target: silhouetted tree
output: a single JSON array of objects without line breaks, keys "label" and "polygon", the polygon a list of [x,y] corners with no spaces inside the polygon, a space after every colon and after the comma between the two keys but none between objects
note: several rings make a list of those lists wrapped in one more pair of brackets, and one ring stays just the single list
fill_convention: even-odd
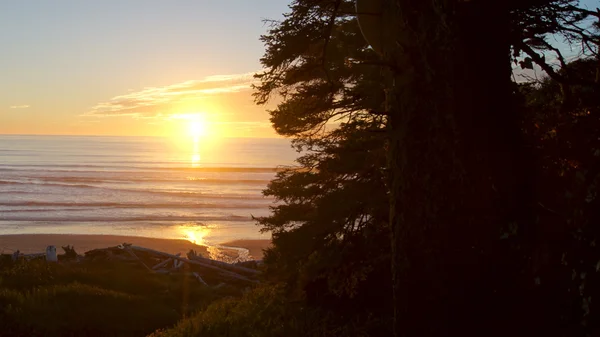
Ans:
[{"label": "silhouetted tree", "polygon": [[[267,274],[272,280],[287,282],[292,293],[306,298],[308,303],[334,311],[349,321],[351,316],[370,315],[381,319],[372,328],[389,332],[389,323],[391,283],[389,252],[388,212],[389,206],[386,186],[385,125],[383,81],[380,69],[368,63],[379,62],[376,54],[368,48],[353,17],[353,4],[349,1],[297,2],[291,6],[292,12],[282,22],[274,23],[268,35],[262,37],[268,49],[262,61],[267,70],[257,76],[261,81],[256,93],[258,103],[264,103],[273,95],[281,95],[283,99],[271,112],[271,120],[277,133],[294,138],[294,147],[306,151],[298,160],[299,166],[281,172],[264,193],[276,197],[281,203],[273,208],[273,215],[258,219],[264,230],[272,232],[274,245],[265,255]],[[335,15],[344,12],[349,15]]]},{"label": "silhouetted tree", "polygon": [[[530,269],[538,284],[532,294],[538,303],[537,313],[539,325],[553,330],[551,335],[562,336],[577,336],[594,335],[598,333],[597,323],[600,314],[591,303],[591,299],[597,296],[599,291],[597,278],[600,256],[596,243],[600,229],[600,208],[597,200],[600,162],[599,140],[600,130],[600,92],[598,86],[585,84],[568,85],[569,92],[564,92],[565,86],[547,76],[539,83],[523,83],[519,88],[525,99],[524,135],[534,150],[537,163],[535,179],[536,190],[535,221],[535,241],[531,252]],[[561,77],[568,73],[572,80],[582,83],[594,83],[598,67],[598,58],[576,60],[557,72]],[[567,94],[572,102],[566,106],[563,99]]]},{"label": "silhouetted tree", "polygon": [[[533,163],[521,137],[519,108],[514,96],[515,86],[511,80],[511,60],[519,61],[522,51],[529,55],[520,61],[523,68],[532,68],[532,61],[545,68],[550,67],[533,49],[553,48],[544,38],[551,34],[566,34],[565,27],[580,24],[589,13],[576,10],[575,1],[423,1],[383,0],[384,59],[390,64],[389,71],[390,188],[393,269],[396,312],[395,330],[398,336],[493,335],[513,334],[516,327],[525,335],[540,332],[528,315],[535,307],[525,295],[535,284],[527,265],[537,237],[533,211]],[[516,243],[500,239],[507,233],[515,233],[520,241]]]},{"label": "silhouetted tree", "polygon": [[[360,242],[365,252],[373,247],[391,249],[396,310],[396,333],[404,336],[537,334],[541,328],[535,325],[548,316],[534,311],[540,309],[535,296],[525,296],[540,284],[535,265],[532,261],[546,243],[540,242],[535,179],[537,162],[523,135],[523,103],[512,77],[511,62],[525,69],[542,68],[561,88],[563,102],[572,85],[596,85],[588,80],[570,74],[560,50],[549,37],[564,36],[571,45],[580,42],[587,54],[596,54],[597,35],[586,26],[596,12],[577,7],[577,0],[535,1],[428,1],[384,0],[381,19],[386,42],[382,59],[364,45],[354,20],[352,2],[337,0],[294,0],[283,21],[274,23],[264,40],[267,50],[262,62],[266,70],[258,76],[257,101],[264,104],[275,94],[282,100],[271,113],[273,125],[279,134],[294,137],[296,147],[310,151],[300,159],[301,169],[284,171],[265,191],[284,203],[275,207],[273,215],[260,220],[264,228],[274,232],[274,247],[266,256],[271,272],[310,293],[317,280],[336,285],[336,276],[358,281],[366,265],[363,255],[347,254]],[[384,212],[379,206],[390,204],[391,247],[383,241]],[[556,53],[557,67],[545,54]],[[358,232],[353,229],[362,219],[368,219]],[[334,286],[325,293],[329,294],[344,289]],[[383,235],[365,237],[374,229]],[[338,119],[344,121],[337,129],[332,125]],[[353,262],[362,268],[345,268]],[[545,324],[547,333],[556,325]],[[387,156],[387,172],[382,163]],[[384,251],[375,255],[388,258]]]}]

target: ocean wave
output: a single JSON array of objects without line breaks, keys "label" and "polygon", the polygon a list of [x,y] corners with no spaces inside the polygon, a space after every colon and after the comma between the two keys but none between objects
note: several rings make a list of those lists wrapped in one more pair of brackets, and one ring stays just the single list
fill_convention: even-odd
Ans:
[{"label": "ocean wave", "polygon": [[166,216],[162,215],[142,216],[123,216],[121,215],[112,217],[108,216],[62,216],[53,217],[49,216],[45,217],[25,216],[6,216],[0,214],[0,221],[25,221],[29,222],[36,221],[69,222],[133,222],[166,221],[176,221],[199,222],[216,222],[220,221],[235,222],[251,222],[254,220],[249,216],[230,215],[222,216]]},{"label": "ocean wave", "polygon": [[268,184],[271,180],[263,179],[231,179],[209,178],[187,177],[180,179],[153,177],[144,178],[126,177],[121,178],[119,177],[94,178],[80,177],[43,177],[23,176],[23,178],[41,180],[39,181],[74,183],[112,183],[116,182],[120,183],[153,182],[159,182],[195,184],[219,184],[223,185],[238,184],[247,184],[264,185]]},{"label": "ocean wave", "polygon": [[[178,167],[156,166],[148,166],[102,165],[68,164],[39,164],[17,165],[6,165],[0,164],[0,171],[19,171],[28,170],[32,167],[34,171],[57,172],[109,172],[116,173],[120,171],[96,170],[74,170],[71,168],[94,169],[126,169],[123,173],[127,173],[133,170],[142,172],[151,171],[174,171],[197,172],[229,172],[252,173],[272,173],[281,171],[287,169],[287,167],[200,167]],[[56,169],[58,168],[65,168],[63,169]]]},{"label": "ocean wave", "polygon": [[[197,208],[216,209],[262,209],[266,207],[266,204],[221,203],[192,203],[188,204],[180,203],[128,203],[106,202],[56,202],[34,201],[0,201],[0,206],[9,207],[71,207],[79,209],[81,207],[125,208],[151,208],[156,209],[160,208],[179,209],[193,209]],[[0,212],[15,212],[24,211],[19,209],[12,210],[0,210]],[[48,209],[43,209],[44,211],[48,211]],[[68,211],[73,209],[64,209]]]},{"label": "ocean wave", "polygon": [[[13,213],[39,213],[51,211],[53,212],[60,211],[94,211],[98,209],[92,208],[54,208],[50,209],[46,208],[41,208],[39,209],[0,209],[0,214]],[[18,205],[14,206],[17,207]]]},{"label": "ocean wave", "polygon": [[0,181],[0,184],[13,185],[36,185],[51,186],[66,187],[70,187],[91,188],[99,188],[101,187],[91,185],[81,184],[70,184],[48,183],[41,183],[30,181],[26,182],[22,181]]},{"label": "ocean wave", "polygon": [[139,194],[158,195],[182,198],[196,198],[219,199],[252,199],[256,200],[265,199],[262,195],[244,194],[211,194],[199,191],[165,190],[152,190],[146,189],[124,188],[89,185],[85,184],[70,184],[48,183],[25,182],[5,181],[0,181],[0,183],[23,185],[31,185],[55,187],[69,188],[92,189],[107,190],[121,193],[123,192]]}]

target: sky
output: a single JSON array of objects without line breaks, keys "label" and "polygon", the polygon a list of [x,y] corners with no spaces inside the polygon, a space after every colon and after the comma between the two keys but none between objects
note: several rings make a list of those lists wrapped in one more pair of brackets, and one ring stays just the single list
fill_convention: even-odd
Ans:
[{"label": "sky", "polygon": [[[93,1],[72,0],[17,0],[0,2],[0,134],[54,134],[99,135],[164,136],[186,134],[232,137],[276,137],[269,123],[268,106],[255,106],[251,94],[252,74],[262,69],[259,60],[265,50],[258,37],[268,30],[262,19],[280,19],[290,0],[114,0]],[[599,0],[582,0],[583,5],[594,8],[598,6]]]},{"label": "sky", "polygon": [[163,136],[185,133],[207,134],[226,137],[274,137],[265,106],[255,106],[251,94],[252,74],[262,69],[259,60],[265,50],[258,37],[268,30],[262,19],[280,19],[288,9],[286,0],[106,0],[102,1],[56,0],[52,1],[20,0],[0,2],[0,134],[47,134]]}]

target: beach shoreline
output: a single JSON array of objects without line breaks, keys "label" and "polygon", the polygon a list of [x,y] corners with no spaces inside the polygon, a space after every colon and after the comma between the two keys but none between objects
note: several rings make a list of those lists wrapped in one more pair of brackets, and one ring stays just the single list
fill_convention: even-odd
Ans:
[{"label": "beach shoreline", "polygon": [[263,260],[263,251],[271,246],[271,240],[249,239],[241,239],[239,240],[235,240],[227,242],[220,244],[220,246],[229,247],[243,248],[248,250],[251,257],[256,260]]},{"label": "beach shoreline", "polygon": [[[95,249],[116,246],[120,244],[127,243],[173,254],[181,253],[183,256],[192,249],[204,256],[209,257],[209,247],[195,244],[189,241],[182,239],[171,239],[131,236],[106,235],[98,234],[9,234],[5,235],[0,235],[0,253],[9,254],[17,250],[24,254],[37,253],[45,252],[46,247],[50,245],[56,246],[59,253],[62,253],[61,246],[72,245],[79,254],[83,254],[87,251]],[[256,260],[261,260],[263,256],[262,251],[270,245],[270,240],[234,240],[236,241],[225,242],[217,246],[240,248],[247,249],[252,258]]]}]

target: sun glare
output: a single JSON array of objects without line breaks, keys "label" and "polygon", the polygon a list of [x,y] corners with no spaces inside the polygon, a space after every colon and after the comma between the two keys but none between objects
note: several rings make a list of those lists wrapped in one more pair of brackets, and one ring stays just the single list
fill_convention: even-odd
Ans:
[{"label": "sun glare", "polygon": [[187,112],[185,113],[175,114],[169,117],[172,138],[170,137],[174,152],[177,153],[178,161],[189,164],[193,169],[202,166],[205,160],[213,160],[218,150],[221,139],[220,137],[221,131],[214,119],[214,115],[202,112]]},{"label": "sun glare", "polygon": [[204,122],[200,117],[196,117],[196,118],[190,120],[189,123],[189,131],[191,136],[196,137],[201,137],[206,135],[206,126]]},{"label": "sun glare", "polygon": [[182,226],[181,229],[182,234],[184,235],[186,240],[198,245],[206,245],[204,238],[211,231],[205,227],[193,226],[195,227],[189,226]]}]

